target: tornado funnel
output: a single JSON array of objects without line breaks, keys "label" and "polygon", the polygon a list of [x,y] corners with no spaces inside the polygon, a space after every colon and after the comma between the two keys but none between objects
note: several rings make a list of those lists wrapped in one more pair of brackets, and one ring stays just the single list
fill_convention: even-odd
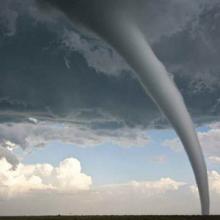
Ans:
[{"label": "tornado funnel", "polygon": [[209,214],[209,196],[207,172],[206,164],[203,155],[191,118],[188,112],[183,99],[177,88],[163,65],[158,59],[148,44],[146,39],[138,26],[138,24],[132,11],[137,5],[147,1],[139,0],[54,0],[44,0],[43,2],[49,3],[61,11],[76,24],[87,28],[96,33],[115,48],[133,69],[136,73],[139,80],[148,95],[149,95],[171,123],[183,144],[192,166],[199,191],[202,214],[206,215]]}]

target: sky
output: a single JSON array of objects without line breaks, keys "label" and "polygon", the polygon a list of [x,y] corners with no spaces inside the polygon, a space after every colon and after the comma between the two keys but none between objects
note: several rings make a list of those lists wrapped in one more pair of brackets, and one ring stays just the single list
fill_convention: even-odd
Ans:
[{"label": "sky", "polygon": [[[0,175],[0,215],[92,214],[200,214],[199,198],[191,167],[183,148],[174,131],[164,116],[145,93],[137,80],[133,71],[113,48],[96,36],[79,31],[66,17],[55,10],[39,8],[35,0],[1,0],[0,5]],[[141,27],[155,53],[167,68],[182,94],[194,122],[207,164],[211,199],[211,214],[219,214],[220,190],[220,122],[219,118],[220,102],[220,78],[219,74],[220,38],[220,5],[219,0],[177,1],[147,0],[139,12]]]}]

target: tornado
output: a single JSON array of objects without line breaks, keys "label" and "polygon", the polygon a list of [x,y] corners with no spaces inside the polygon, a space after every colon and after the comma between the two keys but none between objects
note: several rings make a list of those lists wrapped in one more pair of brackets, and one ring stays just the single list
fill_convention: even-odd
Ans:
[{"label": "tornado", "polygon": [[201,212],[204,216],[209,214],[209,191],[206,165],[202,151],[192,120],[181,95],[163,64],[158,59],[147,42],[146,38],[138,24],[135,14],[138,14],[138,7],[147,2],[143,0],[59,0],[38,0],[41,6],[47,8],[51,6],[62,13],[67,17],[80,29],[86,29],[95,33],[113,47],[125,60],[135,72],[140,83],[146,92],[152,99],[161,111],[167,118],[175,130],[183,145],[190,161],[198,188],[200,197],[201,207]]}]

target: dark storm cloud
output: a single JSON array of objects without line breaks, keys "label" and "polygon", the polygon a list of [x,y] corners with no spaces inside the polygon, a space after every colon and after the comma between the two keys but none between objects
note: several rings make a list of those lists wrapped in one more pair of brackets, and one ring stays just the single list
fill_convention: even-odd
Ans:
[{"label": "dark storm cloud", "polygon": [[[164,127],[167,123],[150,100],[145,94],[126,64],[110,47],[98,39],[81,35],[73,29],[67,21],[57,15],[52,20],[36,8],[34,2],[22,1],[2,1],[1,3],[7,10],[1,11],[0,60],[0,72],[1,76],[0,85],[0,117],[2,122],[26,120],[32,116],[42,120],[59,120],[85,123],[93,128],[102,129],[112,129],[125,126]],[[204,4],[205,0],[200,2],[203,7],[185,0],[184,4],[171,1],[168,6],[160,0],[161,13],[167,20],[156,13],[156,6],[153,1],[149,1],[149,13],[145,13],[146,21],[142,25],[157,55],[164,63],[172,74],[186,101],[195,121],[202,123],[218,119],[220,91],[218,58],[220,54],[219,41],[220,37],[219,2],[215,2]],[[8,36],[7,31],[13,26],[13,32]],[[173,7],[177,9],[178,13],[174,13]],[[20,5],[15,10],[14,4]],[[2,17],[10,22],[3,22]],[[166,30],[161,34],[160,28]],[[7,11],[7,16],[2,15]]]},{"label": "dark storm cloud", "polygon": [[220,50],[220,22],[219,18],[220,14],[220,4],[218,3],[203,8],[196,20],[188,23],[185,28],[171,36],[162,38],[161,40],[154,44],[154,48],[160,58],[167,66],[170,72],[172,72],[190,110],[198,120],[207,120],[213,117],[218,118],[219,114],[220,80],[220,74],[219,76],[220,68],[219,62]]},{"label": "dark storm cloud", "polygon": [[[116,77],[111,77],[96,72],[93,68],[89,68],[84,58],[76,52],[66,51],[68,49],[61,47],[61,40],[56,32],[52,32],[43,24],[38,24],[34,26],[31,21],[20,20],[17,25],[17,31],[16,35],[10,38],[2,38],[2,42],[0,54],[1,63],[0,102],[1,112],[11,111],[21,113],[23,112],[28,115],[28,112],[43,116],[45,114],[54,117],[63,117],[71,115],[87,120],[103,116],[99,112],[104,112],[124,121],[126,123],[132,125],[143,122],[143,114],[146,122],[151,120],[152,116],[145,115],[145,109],[149,109],[148,112],[153,115],[160,115],[155,113],[155,108],[144,94],[137,82],[126,74]],[[65,61],[67,55],[71,66],[67,68]],[[136,109],[140,109],[139,114],[135,114]],[[151,103],[143,106],[138,103]],[[125,78],[126,84],[121,80]]]}]

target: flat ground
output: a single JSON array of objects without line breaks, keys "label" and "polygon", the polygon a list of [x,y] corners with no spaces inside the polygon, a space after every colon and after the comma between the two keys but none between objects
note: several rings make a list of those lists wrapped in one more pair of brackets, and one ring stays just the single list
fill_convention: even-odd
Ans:
[{"label": "flat ground", "polygon": [[18,217],[0,217],[0,220],[46,220],[173,220],[195,220],[199,219],[206,220],[220,220],[220,216],[41,216],[37,217],[27,216],[20,216]]}]

